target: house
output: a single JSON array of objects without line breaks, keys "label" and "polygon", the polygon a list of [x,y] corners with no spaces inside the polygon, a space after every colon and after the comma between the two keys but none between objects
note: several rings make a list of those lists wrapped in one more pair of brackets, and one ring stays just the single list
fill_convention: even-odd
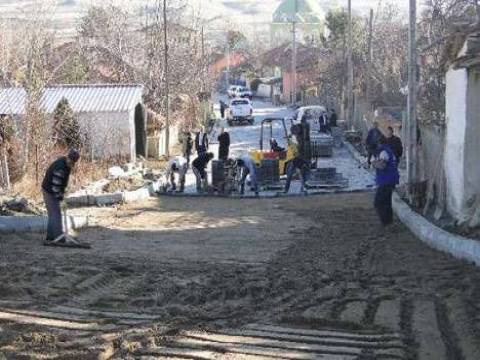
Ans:
[{"label": "house", "polygon": [[[319,84],[319,71],[323,63],[327,60],[329,55],[328,51],[322,48],[313,47],[297,44],[297,51],[296,81],[297,91],[297,99],[303,97],[311,88],[315,89]],[[292,47],[290,42],[266,52],[263,58],[264,63],[272,67],[274,76],[282,78],[282,91],[281,100],[284,102],[290,102],[292,98],[292,83],[293,79],[292,70]]]},{"label": "house", "polygon": [[[139,156],[146,156],[146,116],[142,97],[144,88],[140,85],[62,85],[46,87],[41,95],[40,106],[45,113],[51,119],[57,106],[61,99],[67,99],[81,130],[89,141],[89,145],[92,157],[99,158],[106,158],[114,156],[121,156],[133,161]],[[15,88],[0,88],[0,116],[10,116],[14,119],[18,129],[22,128],[21,124],[26,111],[27,94],[23,88],[17,87]]]},{"label": "house", "polygon": [[480,203],[480,163],[479,159],[480,147],[480,30],[476,29],[466,36],[462,47],[453,60],[446,75],[446,128],[444,166],[446,182],[447,210],[454,218],[461,221],[471,215],[472,209],[478,208]]}]

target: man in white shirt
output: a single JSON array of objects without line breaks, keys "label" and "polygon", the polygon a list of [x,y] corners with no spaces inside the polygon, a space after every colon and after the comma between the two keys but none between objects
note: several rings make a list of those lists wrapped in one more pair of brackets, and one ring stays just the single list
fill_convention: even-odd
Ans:
[{"label": "man in white shirt", "polygon": [[171,159],[168,164],[167,172],[166,177],[168,182],[170,179],[171,190],[174,191],[176,190],[175,173],[178,173],[179,176],[180,190],[178,191],[183,192],[184,190],[185,182],[185,178],[188,167],[188,163],[187,159],[181,156],[178,156]]}]

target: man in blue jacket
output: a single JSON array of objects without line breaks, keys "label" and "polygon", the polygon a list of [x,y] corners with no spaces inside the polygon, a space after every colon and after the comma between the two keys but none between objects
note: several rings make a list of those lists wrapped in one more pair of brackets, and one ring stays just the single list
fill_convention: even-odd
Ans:
[{"label": "man in blue jacket", "polygon": [[384,227],[393,223],[392,195],[396,186],[399,182],[399,175],[397,158],[390,146],[386,143],[386,139],[382,138],[376,152],[376,158],[373,163],[373,164],[376,169],[376,177],[377,189],[375,197],[374,205]]}]

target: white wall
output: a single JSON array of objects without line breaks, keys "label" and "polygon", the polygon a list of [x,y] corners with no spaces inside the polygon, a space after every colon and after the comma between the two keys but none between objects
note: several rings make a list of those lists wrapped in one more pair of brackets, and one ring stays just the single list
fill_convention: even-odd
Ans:
[{"label": "white wall", "polygon": [[445,172],[447,187],[447,207],[451,215],[456,218],[460,218],[465,204],[465,175],[464,171],[465,161],[465,149],[467,122],[467,95],[468,75],[467,70],[463,69],[457,70],[448,70],[446,77],[446,127]]},{"label": "white wall", "polygon": [[268,98],[271,97],[272,93],[272,86],[267,84],[259,84],[258,91],[257,89],[256,96],[260,97],[264,97]]}]

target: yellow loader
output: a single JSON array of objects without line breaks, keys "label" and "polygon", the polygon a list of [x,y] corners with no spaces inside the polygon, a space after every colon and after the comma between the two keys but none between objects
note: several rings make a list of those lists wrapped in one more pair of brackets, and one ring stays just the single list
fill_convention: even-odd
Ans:
[{"label": "yellow loader", "polygon": [[[266,118],[261,122],[260,143],[260,149],[250,151],[249,155],[254,160],[257,165],[261,165],[262,160],[266,159],[279,160],[279,172],[280,176],[285,175],[287,171],[287,163],[295,157],[297,150],[296,146],[288,135],[287,127],[283,118]],[[273,134],[273,123],[280,123],[284,134],[284,137],[287,141],[287,149],[278,146],[278,144],[272,144],[270,139],[274,139]],[[264,140],[265,132],[269,130],[269,145],[268,149],[264,149]],[[269,129],[265,130],[266,126]]]}]

